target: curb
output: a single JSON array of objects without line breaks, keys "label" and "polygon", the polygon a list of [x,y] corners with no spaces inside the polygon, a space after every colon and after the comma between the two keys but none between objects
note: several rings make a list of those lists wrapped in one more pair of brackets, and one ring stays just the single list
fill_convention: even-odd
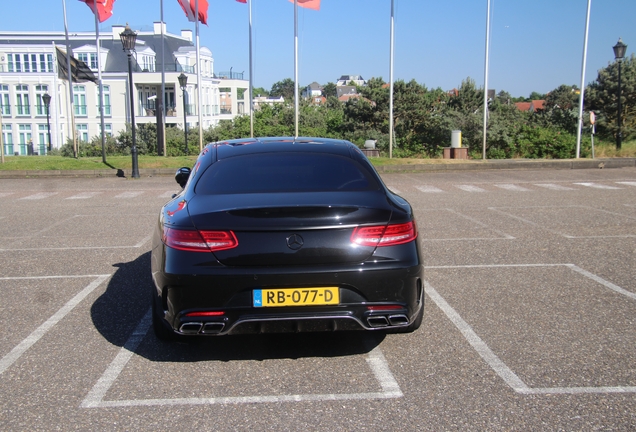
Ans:
[{"label": "curb", "polygon": [[534,160],[526,159],[504,160],[496,160],[456,162],[451,162],[435,164],[391,165],[384,165],[375,168],[380,173],[419,172],[435,172],[469,170],[508,170],[531,169],[591,169],[636,167],[636,158],[604,158],[602,159]]},{"label": "curb", "polygon": [[[476,160],[404,165],[384,165],[376,167],[378,173],[434,172],[482,170],[560,169],[592,169],[615,168],[636,167],[636,158],[605,158],[601,159],[536,160],[523,159],[507,160]],[[105,177],[117,177],[130,178],[130,169],[101,169],[99,170],[0,170],[0,179],[61,177],[68,178]],[[177,168],[161,168],[159,169],[139,169],[140,177],[174,176]]]}]

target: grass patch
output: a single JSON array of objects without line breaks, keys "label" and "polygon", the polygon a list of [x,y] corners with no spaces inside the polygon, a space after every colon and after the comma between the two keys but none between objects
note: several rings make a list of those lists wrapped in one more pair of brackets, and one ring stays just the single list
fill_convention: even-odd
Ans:
[{"label": "grass patch", "polygon": [[[87,170],[132,169],[132,156],[109,156],[105,165],[100,157],[84,157],[77,159],[59,156],[5,156],[5,163],[0,164],[0,170]],[[138,155],[139,169],[177,168],[185,166],[192,167],[197,156],[164,157],[158,156]],[[374,166],[454,163],[481,162],[481,159],[461,160],[451,160],[439,158],[403,158],[371,157],[370,160]],[[596,140],[595,147],[595,158],[636,157],[636,140],[623,142],[621,150],[617,151],[613,142]]]},{"label": "grass patch", "polygon": [[621,149],[617,150],[614,142],[610,142],[604,141],[600,142],[596,141],[595,144],[595,157],[598,158],[630,157],[636,157],[636,139],[628,142],[622,142]]},{"label": "grass patch", "polygon": [[[81,158],[77,159],[59,156],[50,156],[9,156],[5,157],[5,163],[0,165],[0,170],[89,170],[132,169],[132,160],[131,156],[111,156],[107,157],[107,164],[103,163],[101,157],[91,158]],[[164,157],[141,155],[138,158],[139,169],[178,168],[184,166],[192,167],[197,156]]]}]

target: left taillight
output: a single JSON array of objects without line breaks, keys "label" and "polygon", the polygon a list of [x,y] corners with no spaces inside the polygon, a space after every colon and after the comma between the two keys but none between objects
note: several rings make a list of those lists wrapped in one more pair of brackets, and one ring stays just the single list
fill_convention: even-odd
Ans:
[{"label": "left taillight", "polygon": [[183,230],[164,227],[162,239],[164,243],[169,247],[180,250],[198,252],[212,252],[234,248],[238,246],[238,241],[234,233],[229,230],[218,231],[192,230]]},{"label": "left taillight", "polygon": [[378,226],[358,227],[354,229],[351,237],[351,241],[356,244],[363,246],[392,246],[407,243],[416,239],[417,233],[415,222],[411,222],[400,224],[393,224],[385,226]]}]

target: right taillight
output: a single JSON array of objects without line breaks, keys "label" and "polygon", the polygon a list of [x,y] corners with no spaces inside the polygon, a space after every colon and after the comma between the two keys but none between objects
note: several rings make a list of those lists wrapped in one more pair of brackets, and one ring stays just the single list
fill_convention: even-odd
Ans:
[{"label": "right taillight", "polygon": [[354,229],[351,237],[351,241],[356,244],[363,246],[390,246],[407,243],[414,240],[417,236],[417,229],[414,221],[400,224],[394,224],[386,226],[380,226],[358,227]]},{"label": "right taillight", "polygon": [[162,239],[165,244],[172,248],[180,250],[198,252],[211,252],[234,248],[238,246],[238,241],[235,235],[232,231],[211,231],[183,230],[165,227]]}]

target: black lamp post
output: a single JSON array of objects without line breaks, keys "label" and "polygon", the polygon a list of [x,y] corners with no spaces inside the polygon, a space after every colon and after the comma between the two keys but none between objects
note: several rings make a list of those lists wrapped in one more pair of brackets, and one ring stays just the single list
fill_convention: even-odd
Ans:
[{"label": "black lamp post", "polygon": [[621,113],[621,64],[624,57],[627,45],[623,43],[621,38],[619,38],[618,42],[613,48],[616,59],[618,63],[618,100],[617,109],[618,113],[617,118],[617,124],[618,130],[616,138],[616,148],[621,150],[622,138],[622,133],[621,126],[622,128]]},{"label": "black lamp post", "polygon": [[49,114],[50,110],[50,106],[51,96],[47,93],[45,93],[42,97],[42,99],[46,107],[47,121],[48,143],[48,151],[49,153],[52,149],[51,137],[50,130],[50,116]]},{"label": "black lamp post", "polygon": [[186,156],[188,153],[188,134],[187,121],[186,98],[186,89],[188,77],[182,72],[178,77],[179,84],[181,89],[183,93],[183,98],[184,120],[185,142],[185,148]]},{"label": "black lamp post", "polygon": [[136,135],[134,101],[132,70],[132,53],[135,49],[137,34],[131,30],[128,24],[127,24],[124,31],[120,33],[121,42],[123,46],[123,50],[127,52],[128,60],[129,84],[130,103],[132,130],[132,147],[131,151],[132,159],[132,178],[139,178],[138,159],[138,154],[136,144]]}]

